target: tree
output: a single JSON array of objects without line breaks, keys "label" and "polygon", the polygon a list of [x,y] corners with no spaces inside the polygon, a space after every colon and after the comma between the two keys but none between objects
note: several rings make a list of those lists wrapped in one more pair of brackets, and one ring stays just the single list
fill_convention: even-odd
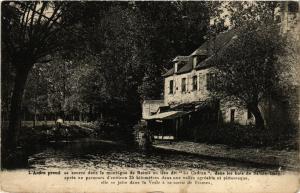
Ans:
[{"label": "tree", "polygon": [[279,87],[279,78],[284,66],[279,56],[285,55],[286,49],[286,41],[280,32],[280,27],[276,20],[276,10],[280,7],[280,2],[231,2],[225,3],[224,7],[229,14],[227,15],[233,29],[234,27],[238,35],[225,48],[215,54],[216,58],[212,61],[216,66],[218,77],[218,84],[215,90],[220,95],[233,97],[239,99],[255,117],[256,126],[260,128],[264,128],[264,121],[258,106],[265,97],[267,97]]},{"label": "tree", "polygon": [[136,2],[136,8],[142,22],[141,32],[143,33],[145,49],[144,48],[143,63],[145,64],[144,71],[144,76],[142,80],[142,83],[139,87],[139,92],[141,95],[142,99],[156,99],[161,97],[163,85],[162,86],[163,80],[161,76],[165,68],[170,68],[170,62],[176,55],[185,55],[189,54],[205,41],[204,37],[207,33],[210,17],[212,10],[215,10],[210,2],[175,2],[172,1],[168,2]]},{"label": "tree", "polygon": [[245,23],[250,22],[254,22],[264,24],[273,23],[275,20],[276,13],[276,9],[280,7],[280,2],[276,1],[233,1],[231,2],[225,3],[224,7],[227,11],[228,12],[227,16],[230,21],[231,25],[237,27],[243,26]]},{"label": "tree", "polygon": [[28,76],[27,84],[26,84],[23,98],[22,105],[23,111],[25,110],[27,111],[23,113],[32,112],[30,113],[34,115],[33,122],[34,126],[35,126],[37,119],[38,114],[43,114],[47,112],[48,108],[48,91],[47,84],[45,84],[46,78],[44,75],[46,70],[45,65],[43,64],[37,64],[32,67],[33,68]]},{"label": "tree", "polygon": [[279,27],[277,24],[270,22],[266,23],[247,20],[243,25],[236,29],[237,34],[225,47],[218,52],[216,52],[212,62],[216,68],[217,78],[217,83],[215,89],[214,89],[216,93],[225,97],[230,97],[240,100],[244,106],[245,105],[254,116],[256,125],[259,128],[264,128],[264,120],[258,106],[266,96],[267,98],[278,86],[278,78],[280,70],[279,57],[284,54],[285,40],[280,33]]},{"label": "tree", "polygon": [[48,55],[56,51],[60,47],[59,34],[65,26],[63,25],[64,21],[62,18],[65,8],[65,4],[62,2],[42,2],[36,1],[34,2],[6,2],[2,3],[2,38],[6,53],[9,61],[15,69],[14,84],[10,103],[9,122],[8,129],[3,131],[3,150],[12,149],[16,147],[17,138],[20,116],[22,99],[27,78],[30,71],[35,63],[41,63],[46,62]]},{"label": "tree", "polygon": [[60,55],[53,56],[50,62],[39,64],[35,64],[28,77],[28,80],[25,89],[23,100],[23,106],[30,112],[36,116],[37,114],[46,116],[50,114],[52,118],[54,117],[61,116],[64,120],[67,115],[72,111],[71,108],[72,104],[70,98],[73,94],[71,89],[76,82],[72,79],[72,75],[77,64],[67,59],[63,59]]},{"label": "tree", "polygon": [[[3,2],[2,7],[2,19],[3,23],[2,34],[3,45],[5,56],[5,61],[14,68],[14,86],[11,97],[10,106],[9,126],[3,137],[5,146],[15,147],[20,117],[22,99],[26,82],[33,66],[37,66],[34,71],[41,68],[43,63],[48,62],[48,55],[54,56],[60,50],[59,55],[63,58],[59,61],[51,61],[42,76],[47,79],[40,82],[41,88],[44,83],[48,89],[52,89],[52,94],[39,92],[35,96],[28,92],[26,98],[27,104],[32,104],[39,110],[45,108],[53,112],[58,110],[69,111],[76,109],[78,103],[82,111],[96,107],[107,109],[118,118],[123,117],[124,121],[133,122],[140,118],[140,97],[156,97],[161,94],[162,83],[161,74],[164,66],[176,55],[189,53],[203,42],[209,20],[208,7],[206,2],[75,2]],[[59,67],[64,67],[65,61],[87,61],[82,69],[76,68],[70,73],[61,73],[65,70],[59,71]],[[26,89],[33,90],[37,87],[32,80]],[[89,74],[89,78],[84,77],[79,74]],[[146,94],[148,89],[153,89],[152,93]],[[84,80],[77,85],[75,80]],[[145,89],[140,85],[145,81]],[[77,75],[71,74],[77,70]],[[142,89],[146,93],[139,93]],[[63,85],[67,83],[70,87]],[[78,89],[71,89],[78,86]],[[32,79],[36,75],[32,74]]]}]

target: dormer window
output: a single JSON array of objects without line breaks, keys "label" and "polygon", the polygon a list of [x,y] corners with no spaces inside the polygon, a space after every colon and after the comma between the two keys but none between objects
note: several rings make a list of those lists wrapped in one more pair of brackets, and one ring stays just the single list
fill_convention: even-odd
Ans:
[{"label": "dormer window", "polygon": [[179,61],[181,62],[176,62],[174,65],[174,67],[175,73],[179,71],[186,63],[185,61]]},{"label": "dormer window", "polygon": [[205,55],[196,55],[194,56],[193,57],[193,67],[195,68],[197,65],[198,64],[207,58],[207,56]]}]

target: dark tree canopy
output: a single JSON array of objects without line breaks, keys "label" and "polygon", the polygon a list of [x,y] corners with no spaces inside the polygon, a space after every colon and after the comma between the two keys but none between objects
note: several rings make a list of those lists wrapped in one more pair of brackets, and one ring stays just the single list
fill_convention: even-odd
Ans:
[{"label": "dark tree canopy", "polygon": [[59,114],[65,116],[84,113],[92,115],[89,120],[94,120],[102,116],[112,117],[123,124],[133,124],[141,118],[141,100],[161,97],[163,84],[161,75],[175,56],[188,54],[204,42],[207,34],[210,18],[221,11],[216,9],[220,3],[200,2],[93,2],[31,1],[2,2],[2,64],[2,73],[11,72],[3,78],[2,86],[8,87],[2,95],[5,100],[3,104],[8,113],[9,127],[3,132],[4,146],[14,149],[17,145],[22,109],[34,114]]},{"label": "dark tree canopy", "polygon": [[[279,57],[285,54],[285,39],[280,32],[280,27],[272,19],[268,18],[268,20],[262,19],[252,19],[250,18],[260,16],[260,12],[256,12],[256,15],[249,18],[245,18],[243,21],[238,20],[244,24],[235,26],[236,36],[220,51],[216,53],[213,62],[216,68],[218,82],[215,89],[216,93],[224,97],[231,97],[236,98],[251,111],[255,118],[257,127],[264,127],[264,121],[258,106],[262,101],[278,88],[280,68],[282,65],[279,64]],[[261,14],[265,14],[265,10],[261,13]],[[252,8],[248,7],[245,11]],[[258,6],[259,10],[262,7]]]}]

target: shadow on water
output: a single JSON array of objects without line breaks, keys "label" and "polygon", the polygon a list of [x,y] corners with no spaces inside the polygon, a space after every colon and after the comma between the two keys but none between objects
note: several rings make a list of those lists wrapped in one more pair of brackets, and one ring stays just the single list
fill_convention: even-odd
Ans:
[{"label": "shadow on water", "polygon": [[121,168],[160,169],[184,169],[191,168],[198,169],[221,170],[233,169],[250,170],[273,170],[279,167],[274,166],[258,165],[253,163],[241,162],[234,160],[223,159],[191,154],[168,150],[158,149],[156,148],[149,152],[143,152],[133,147],[108,141],[89,139],[81,139],[83,140],[69,141],[63,141],[53,142],[45,148],[29,157],[28,163],[29,168],[38,169],[56,168],[61,169],[106,169]]}]

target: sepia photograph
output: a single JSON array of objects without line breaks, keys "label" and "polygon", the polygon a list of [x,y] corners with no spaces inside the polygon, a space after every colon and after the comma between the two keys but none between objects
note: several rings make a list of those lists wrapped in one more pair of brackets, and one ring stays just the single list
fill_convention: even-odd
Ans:
[{"label": "sepia photograph", "polygon": [[0,191],[11,192],[121,192],[257,192],[296,192],[300,190],[299,180],[300,72],[300,1],[1,1],[1,158]]}]

